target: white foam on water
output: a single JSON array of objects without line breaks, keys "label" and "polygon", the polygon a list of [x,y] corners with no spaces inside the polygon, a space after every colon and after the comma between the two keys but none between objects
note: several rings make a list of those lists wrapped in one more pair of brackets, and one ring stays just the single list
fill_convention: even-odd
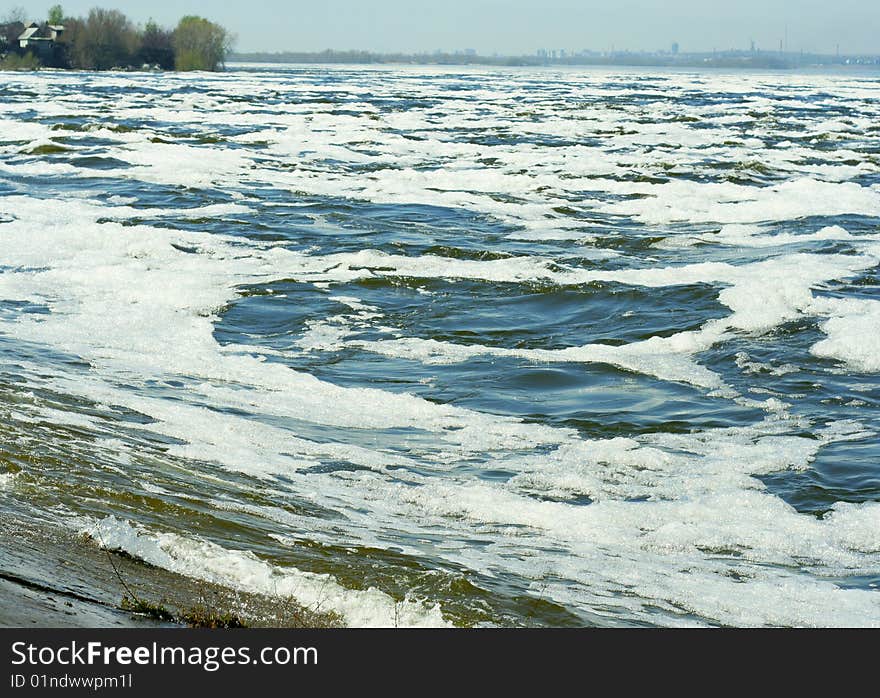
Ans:
[{"label": "white foam on water", "polygon": [[[559,114],[555,100],[538,101],[532,108],[538,119],[520,117],[521,104],[504,89],[471,91],[450,110],[419,108],[399,113],[377,112],[376,107],[362,108],[364,94],[395,96],[400,86],[350,83],[319,87],[303,79],[291,87],[291,102],[253,110],[253,105],[204,94],[178,94],[148,75],[149,86],[163,95],[154,101],[126,95],[114,105],[121,119],[190,125],[209,134],[213,123],[254,129],[231,138],[247,148],[235,149],[152,142],[153,131],[105,135],[121,144],[109,153],[135,166],[107,174],[165,184],[199,187],[226,185],[234,188],[257,182],[312,193],[380,202],[461,207],[489,215],[520,228],[524,239],[577,239],[578,230],[590,224],[557,214],[557,206],[627,214],[641,220],[779,220],[811,215],[877,211],[876,198],[852,183],[838,180],[876,169],[875,163],[843,164],[861,156],[850,151],[832,152],[805,147],[768,149],[762,156],[766,165],[814,177],[762,188],[728,184],[701,184],[679,181],[656,185],[602,179],[665,168],[672,153],[678,166],[700,167],[707,154],[722,162],[749,155],[754,145],[745,139],[741,146],[717,145],[735,142],[737,134],[721,126],[731,114],[720,117],[709,107],[663,105],[656,118],[714,119],[715,129],[701,129],[681,122],[649,122],[630,104],[622,112],[596,107],[575,118]],[[550,149],[521,144],[460,142],[453,135],[463,128],[496,129],[529,139],[539,135],[571,138],[574,142]],[[225,94],[258,96],[274,94],[269,77],[218,77],[213,86]],[[603,82],[571,86],[572,76],[558,75],[557,89],[582,97],[607,98]],[[571,200],[570,190],[646,196],[650,199],[609,203]],[[346,95],[339,101],[358,114],[339,113],[335,104],[296,103],[296,94],[309,98],[326,91]],[[394,73],[414,94],[434,97],[443,93],[407,75]],[[815,136],[857,128],[828,120],[815,126]],[[101,119],[103,114],[83,100],[74,100],[68,108]],[[368,176],[338,168],[339,163],[380,166]],[[56,112],[53,100],[45,100],[35,105],[46,117]],[[603,136],[600,144],[586,146],[576,141],[592,133]],[[698,82],[670,82],[672,92],[693,89]],[[744,119],[763,98],[754,98],[740,106]],[[820,167],[802,162],[820,156],[835,162]],[[824,87],[846,96],[847,85]],[[122,84],[97,78],[102,86],[120,88]],[[91,176],[91,171],[73,169],[70,175]],[[76,79],[63,81],[49,90],[76,83]],[[293,157],[301,165],[292,170],[286,166]],[[68,93],[60,88],[55,96],[63,100]],[[768,111],[780,104],[768,99]],[[496,162],[489,168],[484,161],[488,156]],[[478,107],[473,99],[487,100]]]},{"label": "white foam on water", "polygon": [[448,625],[437,605],[430,606],[414,600],[396,601],[377,589],[355,590],[342,587],[329,575],[304,572],[292,567],[273,566],[248,551],[229,550],[207,541],[171,533],[153,532],[124,520],[110,517],[81,524],[81,532],[89,535],[108,550],[120,549],[146,562],[180,574],[246,591],[279,597],[291,597],[307,608],[338,612],[350,627],[443,627]]},{"label": "white foam on water", "polygon": [[814,311],[828,317],[820,326],[827,338],[813,345],[810,352],[819,357],[835,359],[844,362],[856,371],[875,372],[880,371],[880,301],[864,299],[842,299],[822,298],[816,300],[813,305]]},{"label": "white foam on water", "polygon": [[28,143],[36,141],[42,142],[48,139],[52,135],[52,131],[46,126],[42,124],[33,122],[26,122],[10,119],[0,119],[0,144],[4,144],[2,147],[3,151],[14,152],[20,148],[9,148],[5,144]]},{"label": "white foam on water", "polygon": [[[613,589],[623,586],[635,597],[629,611],[646,618],[648,599],[725,624],[766,625],[880,625],[880,600],[873,592],[844,589],[820,578],[824,575],[874,573],[880,563],[880,538],[874,522],[880,513],[880,504],[839,505],[823,521],[800,513],[767,492],[752,475],[787,468],[805,468],[823,445],[841,438],[865,438],[865,432],[851,426],[826,432],[820,441],[774,433],[772,422],[753,429],[727,429],[688,435],[587,442],[565,447],[546,458],[535,458],[532,470],[506,485],[431,483],[419,488],[385,487],[383,496],[399,498],[413,507],[413,516],[432,516],[446,524],[462,519],[484,536],[492,532],[502,535],[495,547],[499,557],[529,547],[541,557],[538,571],[532,564],[532,574],[550,579],[562,576],[569,586],[576,580],[579,602],[593,608],[629,602],[616,598]],[[562,496],[589,494],[599,500],[582,507],[524,497],[522,493]],[[490,552],[483,551],[482,567],[492,568]],[[804,576],[804,569],[820,574],[818,578]],[[546,593],[553,597],[557,592],[552,583]]]},{"label": "white foam on water", "polygon": [[253,166],[253,161],[244,154],[235,150],[182,144],[154,143],[147,141],[133,144],[124,149],[114,150],[114,156],[131,164],[131,168],[108,172],[112,176],[136,178],[144,181],[190,187],[209,187],[235,180],[239,174]]},{"label": "white foam on water", "polygon": [[826,226],[813,233],[796,234],[779,232],[772,232],[766,227],[754,225],[731,224],[723,226],[717,233],[709,233],[696,236],[670,236],[652,246],[662,249],[673,249],[681,247],[689,247],[699,244],[718,244],[734,247],[763,248],[810,243],[818,241],[846,241],[851,242],[876,240],[876,236],[870,234],[858,236],[854,236],[841,226]]},{"label": "white foam on water", "polygon": [[775,376],[781,376],[796,372],[800,370],[797,366],[788,363],[776,366],[769,363],[753,361],[746,352],[738,352],[735,357],[736,365],[747,373],[752,374],[758,374],[765,373]]},{"label": "white foam on water", "polygon": [[598,210],[608,214],[628,216],[648,225],[668,224],[676,222],[742,224],[792,220],[812,216],[840,216],[850,214],[878,217],[880,213],[880,193],[853,182],[835,183],[806,178],[760,188],[733,184],[702,183],[678,181],[654,185],[635,185],[609,184],[608,188],[622,193],[641,194],[649,197],[601,205]]},{"label": "white foam on water", "polygon": [[346,339],[353,332],[348,324],[342,324],[337,320],[320,320],[318,321],[307,321],[307,329],[293,344],[304,352],[319,351],[338,351],[344,348]]},{"label": "white foam on water", "polygon": [[80,427],[86,429],[93,429],[96,425],[96,419],[89,416],[67,410],[61,410],[44,406],[38,406],[32,410],[33,417],[25,417],[23,414],[20,418],[24,421],[46,421],[54,425],[59,425],[76,427]]},{"label": "white foam on water", "polygon": [[0,174],[35,177],[44,176],[68,176],[73,177],[82,173],[81,169],[65,163],[54,163],[39,161],[15,163],[0,162]]},{"label": "white foam on water", "polygon": [[170,208],[136,207],[129,205],[138,201],[134,197],[114,197],[106,204],[92,198],[85,193],[82,198],[72,195],[64,199],[52,199],[44,200],[22,195],[6,195],[0,202],[0,209],[16,218],[27,219],[32,226],[58,224],[58,215],[63,213],[65,224],[70,225],[75,222],[85,225],[95,225],[98,220],[117,221],[128,221],[139,218],[202,218],[253,213],[253,209],[243,204],[237,203],[212,204],[187,208]]},{"label": "white foam on water", "polygon": [[367,313],[368,315],[361,315],[361,317],[380,317],[379,308],[375,306],[364,303],[361,299],[349,296],[330,296],[329,300],[341,303],[360,313]]}]

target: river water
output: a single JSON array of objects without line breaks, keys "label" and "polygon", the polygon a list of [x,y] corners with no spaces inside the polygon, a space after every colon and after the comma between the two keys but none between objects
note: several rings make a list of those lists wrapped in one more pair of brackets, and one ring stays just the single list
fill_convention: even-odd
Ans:
[{"label": "river water", "polygon": [[236,588],[284,596],[340,613],[350,625],[880,625],[880,377],[880,77],[866,73],[819,75],[539,69],[238,66],[223,74],[3,73],[0,94],[0,510],[85,534],[155,565]]}]

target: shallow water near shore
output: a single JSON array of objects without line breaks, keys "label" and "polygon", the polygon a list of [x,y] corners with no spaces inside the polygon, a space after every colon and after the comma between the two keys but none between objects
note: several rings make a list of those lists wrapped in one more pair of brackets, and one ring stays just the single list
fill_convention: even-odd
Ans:
[{"label": "shallow water near shore", "polygon": [[[880,625],[880,271],[880,76],[534,69],[238,66],[223,75],[48,72],[0,76],[0,513],[79,534],[171,572],[336,613],[351,625],[703,626]],[[0,549],[14,550],[14,536],[3,533]]]}]

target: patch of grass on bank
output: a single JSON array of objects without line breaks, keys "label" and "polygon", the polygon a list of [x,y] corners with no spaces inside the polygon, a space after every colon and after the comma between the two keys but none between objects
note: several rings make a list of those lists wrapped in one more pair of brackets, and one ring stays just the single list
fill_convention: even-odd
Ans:
[{"label": "patch of grass on bank", "polygon": [[173,622],[177,621],[177,617],[169,610],[165,606],[148,602],[141,599],[133,599],[124,595],[120,604],[120,608],[126,611],[145,616],[158,620],[163,621]]},{"label": "patch of grass on bank", "polygon": [[31,71],[38,70],[41,66],[40,62],[33,54],[29,53],[22,56],[12,52],[0,60],[0,71]]},{"label": "patch of grass on bank", "polygon": [[243,628],[247,627],[244,621],[238,616],[229,612],[219,612],[202,605],[198,605],[182,612],[179,619],[192,627],[219,629],[228,629]]},{"label": "patch of grass on bank", "polygon": [[226,605],[214,607],[207,602],[204,595],[200,595],[200,601],[188,606],[181,605],[182,600],[154,602],[142,598],[125,595],[119,605],[122,610],[162,622],[176,623],[196,628],[231,629],[254,627],[325,628],[344,628],[342,617],[335,613],[306,608],[289,598],[271,599],[271,610],[254,603],[257,595],[248,595],[248,599],[218,598],[218,603]]},{"label": "patch of grass on bank", "polygon": [[202,604],[174,613],[162,604],[149,602],[142,599],[124,596],[119,606],[123,610],[164,622],[174,622],[188,625],[195,628],[228,629],[248,627],[244,621],[238,616],[230,612],[218,612]]}]

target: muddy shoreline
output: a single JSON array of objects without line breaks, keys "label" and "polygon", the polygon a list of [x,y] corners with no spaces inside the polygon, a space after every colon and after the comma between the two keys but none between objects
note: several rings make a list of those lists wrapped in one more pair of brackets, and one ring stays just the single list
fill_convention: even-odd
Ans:
[{"label": "muddy shoreline", "polygon": [[[6,512],[0,512],[0,627],[185,627],[214,619],[231,619],[247,627],[340,627],[339,617],[303,608],[293,600],[244,592],[197,580],[152,566],[123,553],[105,551],[94,540],[52,525],[25,521]],[[137,613],[130,610],[133,596],[135,601],[166,613]]]}]

